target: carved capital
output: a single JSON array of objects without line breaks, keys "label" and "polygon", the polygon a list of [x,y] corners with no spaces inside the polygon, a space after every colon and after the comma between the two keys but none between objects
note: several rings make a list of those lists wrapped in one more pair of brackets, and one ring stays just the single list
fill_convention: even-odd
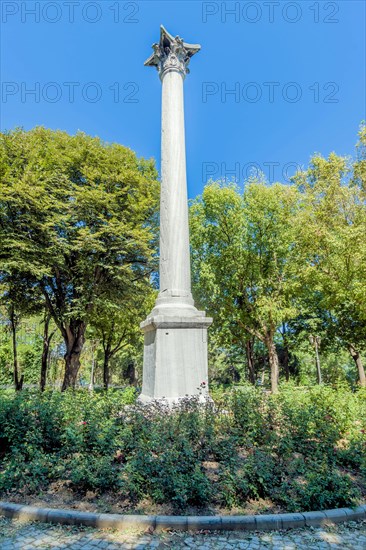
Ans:
[{"label": "carved capital", "polygon": [[183,78],[189,73],[188,65],[192,56],[200,50],[201,46],[197,44],[194,45],[186,43],[178,36],[174,37],[167,32],[165,28],[161,26],[160,42],[153,44],[153,54],[145,61],[145,66],[155,66],[157,69],[161,80],[165,74],[170,71],[176,71],[180,73]]}]

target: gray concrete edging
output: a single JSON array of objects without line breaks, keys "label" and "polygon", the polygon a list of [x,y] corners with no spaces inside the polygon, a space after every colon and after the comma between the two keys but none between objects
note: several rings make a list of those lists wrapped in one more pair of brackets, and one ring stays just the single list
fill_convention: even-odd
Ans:
[{"label": "gray concrete edging", "polygon": [[322,526],[345,521],[354,521],[366,519],[366,505],[362,505],[355,508],[344,508],[311,512],[240,516],[165,516],[102,514],[76,511],[71,509],[61,509],[39,508],[31,506],[4,502],[0,502],[0,515],[10,518],[51,523],[73,525],[81,525],[99,528],[113,528],[118,529],[129,528],[158,530],[169,529],[186,531],[211,530],[234,530],[261,531],[287,529],[314,526]]}]

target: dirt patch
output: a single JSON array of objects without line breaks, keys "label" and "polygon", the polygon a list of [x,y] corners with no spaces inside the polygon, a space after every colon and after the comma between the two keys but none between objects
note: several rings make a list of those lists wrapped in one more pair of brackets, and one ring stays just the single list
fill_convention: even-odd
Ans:
[{"label": "dirt patch", "polygon": [[[3,500],[15,503],[50,508],[67,508],[85,512],[127,514],[177,515],[177,511],[172,506],[168,504],[157,505],[147,499],[142,500],[138,505],[134,506],[128,501],[118,500],[118,494],[114,493],[105,493],[101,494],[91,491],[87,491],[86,494],[79,494],[59,482],[50,485],[48,490],[36,495],[30,495],[14,494],[3,496]],[[248,515],[268,513],[279,513],[286,512],[281,507],[277,506],[269,500],[259,499],[258,500],[248,501],[245,507],[237,507],[230,509],[215,506],[209,507],[188,507],[181,515]]]}]

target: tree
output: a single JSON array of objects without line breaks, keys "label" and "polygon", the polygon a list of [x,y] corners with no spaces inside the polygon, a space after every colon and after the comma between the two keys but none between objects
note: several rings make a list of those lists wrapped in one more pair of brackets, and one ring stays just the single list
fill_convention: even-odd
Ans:
[{"label": "tree", "polygon": [[48,309],[65,342],[65,370],[62,389],[75,386],[87,327],[95,302],[105,289],[117,284],[122,287],[148,277],[151,271],[151,261],[156,253],[156,221],[158,186],[153,162],[138,158],[131,150],[116,144],[105,144],[98,138],[93,138],[81,133],[71,136],[64,132],[36,128],[29,132],[18,130],[0,135],[0,175],[2,182],[0,194],[0,273],[17,269],[26,279],[29,287],[37,287],[43,294]]},{"label": "tree", "polygon": [[101,343],[103,351],[103,385],[107,391],[110,381],[110,362],[113,357],[128,346],[132,346],[137,347],[142,341],[142,334],[139,328],[139,323],[151,309],[155,295],[148,280],[137,281],[130,289],[124,288],[125,292],[117,287],[107,294],[100,296],[95,306],[91,320],[91,329],[93,334]]},{"label": "tree", "polygon": [[298,207],[298,194],[296,189],[278,184],[270,187],[259,181],[251,181],[246,187],[243,196],[234,185],[209,184],[204,190],[203,195],[194,202],[191,209],[191,226],[193,246],[194,286],[201,303],[212,314],[217,324],[234,327],[233,336],[238,338],[238,334],[247,334],[244,342],[253,337],[264,343],[267,349],[271,373],[271,388],[274,393],[278,389],[279,362],[274,338],[280,325],[297,313],[292,299],[297,288],[296,269],[296,258],[294,221]]},{"label": "tree", "polygon": [[11,274],[4,272],[0,278],[0,301],[4,306],[4,310],[6,317],[7,324],[10,330],[13,356],[13,378],[15,390],[18,391],[22,390],[24,381],[24,373],[21,374],[19,365],[17,335],[18,330],[24,317],[37,313],[40,307],[38,298],[33,288],[29,289],[26,281],[19,273],[15,272]]},{"label": "tree", "polygon": [[361,351],[366,345],[366,316],[365,297],[366,275],[366,218],[365,201],[362,195],[362,187],[356,184],[353,174],[358,174],[358,181],[362,181],[362,170],[355,170],[352,163],[349,159],[332,154],[326,159],[319,155],[313,157],[308,170],[297,174],[295,180],[303,196],[303,207],[298,220],[299,246],[303,255],[304,269],[301,274],[303,293],[311,310],[321,319],[329,339],[340,342],[348,350],[356,365],[360,384],[366,386],[365,373],[361,358]]}]

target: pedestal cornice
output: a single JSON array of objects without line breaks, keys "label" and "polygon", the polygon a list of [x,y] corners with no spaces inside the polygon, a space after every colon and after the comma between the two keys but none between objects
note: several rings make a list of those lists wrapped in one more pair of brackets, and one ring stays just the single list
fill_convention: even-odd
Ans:
[{"label": "pedestal cornice", "polygon": [[185,329],[194,328],[208,328],[212,323],[214,319],[205,316],[205,312],[197,310],[197,315],[192,317],[167,315],[153,315],[149,317],[139,325],[143,332],[147,332],[151,330],[160,329],[168,329],[181,328]]}]

